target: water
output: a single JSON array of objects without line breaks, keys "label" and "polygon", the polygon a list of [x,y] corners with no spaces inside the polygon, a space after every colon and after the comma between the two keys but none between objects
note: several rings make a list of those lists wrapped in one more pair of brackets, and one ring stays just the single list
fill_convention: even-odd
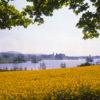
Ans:
[{"label": "water", "polygon": [[30,61],[29,61],[22,63],[17,63],[13,64],[15,63],[5,64],[0,64],[0,69],[6,69],[10,70],[16,68],[14,69],[28,70],[37,70],[41,68],[41,63],[44,63],[46,67],[46,69],[60,68],[62,63],[65,63],[66,65],[66,67],[76,67],[81,64],[84,63],[85,63],[85,59],[81,59],[77,60],[43,60],[37,63],[33,63]]}]

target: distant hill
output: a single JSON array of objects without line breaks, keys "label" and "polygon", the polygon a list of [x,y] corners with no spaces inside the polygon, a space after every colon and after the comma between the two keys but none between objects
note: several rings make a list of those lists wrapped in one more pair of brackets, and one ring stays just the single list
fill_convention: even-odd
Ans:
[{"label": "distant hill", "polygon": [[[33,63],[37,63],[39,61],[44,59],[49,60],[54,60],[52,59],[58,60],[62,60],[64,59],[67,60],[65,59],[70,60],[85,59],[89,56],[66,56],[66,55],[61,53],[57,54],[58,53],[54,54],[23,54],[19,52],[13,51],[9,51],[7,52],[1,52],[0,55],[0,63],[17,63],[21,62],[32,61]],[[100,56],[90,56],[94,59],[100,59]]]},{"label": "distant hill", "polygon": [[24,54],[17,52],[1,52],[0,55],[0,63],[18,63],[22,62],[31,61],[35,63],[41,59],[36,58],[36,55],[32,54]]}]

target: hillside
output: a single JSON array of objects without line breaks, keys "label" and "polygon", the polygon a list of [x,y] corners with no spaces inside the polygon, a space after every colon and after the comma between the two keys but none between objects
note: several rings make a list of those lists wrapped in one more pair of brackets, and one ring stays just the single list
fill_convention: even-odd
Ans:
[{"label": "hillside", "polygon": [[93,66],[89,67],[74,68],[58,69],[46,70],[30,71],[10,71],[0,72],[0,100],[100,100],[100,66]]}]

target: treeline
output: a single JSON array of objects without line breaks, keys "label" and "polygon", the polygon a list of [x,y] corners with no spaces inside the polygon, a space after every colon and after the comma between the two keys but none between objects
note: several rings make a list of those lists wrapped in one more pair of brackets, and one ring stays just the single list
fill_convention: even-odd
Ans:
[{"label": "treeline", "polygon": [[17,53],[0,53],[0,63],[20,63],[28,61],[30,61],[34,63],[36,63],[42,59],[39,58],[35,55],[28,55]]},{"label": "treeline", "polygon": [[39,63],[37,62],[43,59],[47,59],[45,60],[50,59],[54,59],[61,60],[66,58],[65,54],[54,54],[56,55],[52,54],[42,54],[38,55],[32,54],[24,54],[13,52],[15,53],[9,52],[2,52],[4,53],[0,53],[0,63],[20,63],[28,61],[30,61],[34,63]]},{"label": "treeline", "polygon": [[91,57],[93,59],[100,59],[100,56],[90,56],[92,55],[86,56],[66,56],[66,55],[61,53],[57,54],[58,53],[54,54],[55,53],[51,54],[37,54],[39,55],[33,54],[24,54],[16,52],[1,52],[0,55],[0,63],[22,63],[23,62],[30,61],[34,63],[37,63],[41,60],[75,60],[82,59],[86,59]]}]

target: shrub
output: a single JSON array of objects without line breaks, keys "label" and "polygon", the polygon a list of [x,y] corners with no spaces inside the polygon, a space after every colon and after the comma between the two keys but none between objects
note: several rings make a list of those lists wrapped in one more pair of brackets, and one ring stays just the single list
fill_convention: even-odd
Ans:
[{"label": "shrub", "polygon": [[62,68],[66,68],[66,62],[65,64],[64,62],[60,64],[61,69]]}]

